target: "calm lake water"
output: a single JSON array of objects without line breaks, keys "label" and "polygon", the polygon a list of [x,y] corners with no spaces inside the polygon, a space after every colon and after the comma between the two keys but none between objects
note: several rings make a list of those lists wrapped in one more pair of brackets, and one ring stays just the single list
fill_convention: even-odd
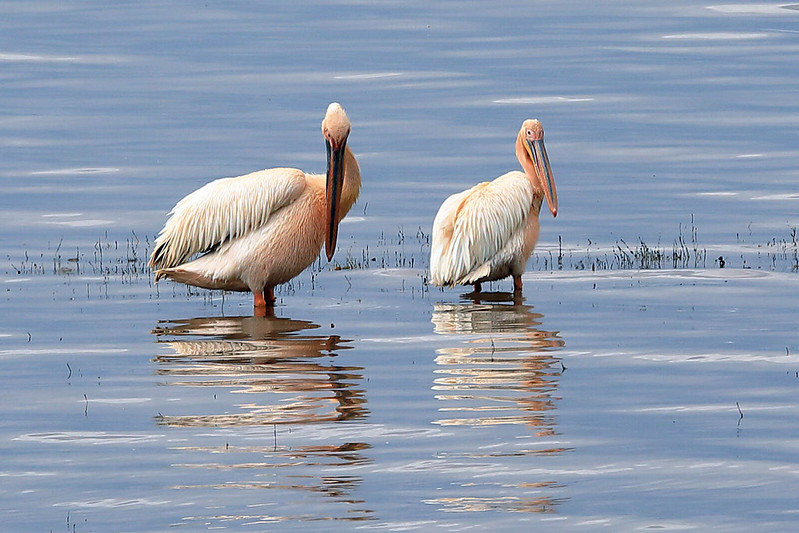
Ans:
[{"label": "calm lake water", "polygon": [[[666,3],[416,2],[201,3],[7,2],[0,5],[0,289],[0,509],[3,531],[328,530],[668,530],[787,531],[799,523],[799,283],[796,228],[799,224],[799,3],[708,3],[679,1]],[[154,237],[175,201],[210,180],[278,165],[322,171],[325,148],[318,127],[328,102],[342,102],[354,124],[349,143],[359,160],[365,184],[359,201],[343,224],[333,265],[319,263],[279,290],[274,316],[253,319],[250,295],[214,293],[153,280],[144,263]],[[541,240],[525,276],[524,298],[513,301],[508,280],[492,284],[482,300],[469,299],[464,289],[441,291],[426,284],[431,220],[445,196],[515,168],[513,138],[525,117],[542,120],[561,203],[557,219],[542,212]]]}]

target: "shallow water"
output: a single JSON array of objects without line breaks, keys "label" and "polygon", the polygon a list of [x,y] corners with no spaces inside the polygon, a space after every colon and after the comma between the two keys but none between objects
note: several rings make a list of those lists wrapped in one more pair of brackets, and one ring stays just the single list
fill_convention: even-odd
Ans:
[{"label": "shallow water", "polygon": [[[8,531],[141,531],[231,529],[528,530],[665,529],[785,531],[798,520],[794,492],[799,477],[797,301],[797,70],[799,11],[792,5],[671,3],[667,6],[515,3],[379,4],[316,2],[301,7],[231,4],[117,6],[40,2],[3,4],[0,19],[0,194],[2,318],[0,325],[0,509]],[[354,125],[350,141],[365,177],[361,198],[342,225],[334,267],[319,263],[279,290],[274,317],[252,318],[250,297],[153,283],[144,263],[154,236],[177,199],[211,179],[281,164],[321,171],[324,153],[318,123],[331,100],[343,102]],[[561,202],[557,219],[542,213],[542,239],[527,269],[523,299],[512,299],[509,280],[493,284],[481,300],[426,285],[431,218],[446,195],[516,167],[511,143],[522,119],[541,118]]]}]

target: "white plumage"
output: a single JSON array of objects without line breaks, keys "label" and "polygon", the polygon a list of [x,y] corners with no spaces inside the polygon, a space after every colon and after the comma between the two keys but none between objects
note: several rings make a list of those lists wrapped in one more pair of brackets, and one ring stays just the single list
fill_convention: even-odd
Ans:
[{"label": "white plumage", "polygon": [[538,239],[539,231],[538,216],[542,202],[545,197],[554,216],[557,212],[557,198],[546,151],[543,142],[543,129],[537,120],[527,120],[523,124],[516,141],[516,154],[525,172],[511,171],[490,182],[483,182],[465,191],[451,195],[442,204],[433,223],[430,266],[431,282],[439,286],[474,284],[478,293],[481,283],[513,276],[515,290],[521,291],[521,276]]},{"label": "white plumage", "polygon": [[169,218],[156,240],[152,263],[159,268],[176,267],[198,253],[203,253],[265,225],[274,213],[297,199],[306,187],[305,174],[297,169],[280,168],[257,171],[240,177],[219,179],[211,182],[181,199],[169,213]]},{"label": "white plumage", "polygon": [[528,180],[522,172],[510,172],[491,182],[481,183],[465,191],[449,196],[442,205],[434,221],[431,252],[431,281],[437,285],[461,285],[485,281],[506,264],[512,262],[515,250],[523,245],[523,235],[535,194]]}]

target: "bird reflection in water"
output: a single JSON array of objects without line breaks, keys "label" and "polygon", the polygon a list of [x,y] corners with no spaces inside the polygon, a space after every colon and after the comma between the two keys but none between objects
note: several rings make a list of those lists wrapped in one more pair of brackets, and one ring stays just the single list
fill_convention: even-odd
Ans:
[{"label": "bird reflection in water", "polygon": [[493,293],[467,303],[446,304],[442,303],[435,306],[432,320],[437,333],[462,336],[462,341],[455,346],[439,349],[435,362],[442,367],[436,371],[434,390],[439,391],[437,398],[455,404],[439,409],[448,413],[469,413],[468,417],[446,418],[437,421],[443,425],[473,425],[526,424],[536,429],[539,436],[554,435],[555,422],[552,413],[555,408],[557,386],[562,367],[553,352],[564,345],[557,333],[540,329],[542,315],[532,311],[532,306],[523,304],[507,293],[508,302],[502,303],[498,297],[506,293]]},{"label": "bird reflection in water", "polygon": [[[348,505],[335,511],[324,511],[324,505],[310,508],[323,514],[314,519],[368,520],[372,518],[370,510],[362,508],[363,501],[351,496],[362,480],[358,475],[335,475],[372,461],[364,452],[372,447],[366,442],[340,442],[332,431],[330,443],[298,445],[298,437],[290,438],[291,446],[278,442],[278,427],[282,436],[290,433],[292,427],[316,424],[330,428],[330,424],[363,419],[368,416],[362,367],[339,365],[334,360],[340,352],[352,349],[351,342],[336,335],[313,335],[318,325],[308,321],[272,316],[194,318],[161,322],[152,331],[158,343],[169,347],[170,353],[156,356],[157,372],[169,386],[212,389],[214,401],[208,401],[209,394],[190,402],[175,402],[175,408],[199,409],[206,412],[191,414],[158,414],[157,424],[175,428],[214,428],[225,433],[225,445],[208,445],[207,431],[177,448],[192,457],[199,454],[203,459],[196,463],[183,463],[175,466],[230,472],[222,483],[216,475],[213,482],[177,486],[183,489],[251,488],[324,494],[332,501]],[[237,517],[250,523],[292,520],[297,516],[248,516]],[[208,461],[208,455],[218,457],[219,461]],[[239,443],[259,441],[255,446]]]},{"label": "bird reflection in water", "polygon": [[[565,344],[556,331],[542,329],[542,315],[533,311],[533,306],[524,304],[522,295],[507,293],[474,293],[465,296],[466,300],[456,303],[435,303],[432,319],[435,333],[452,337],[452,345],[437,350],[435,375],[433,387],[437,399],[444,403],[439,409],[441,416],[435,423],[445,426],[487,427],[514,426],[530,428],[522,434],[510,432],[508,445],[445,454],[448,460],[492,460],[514,465],[510,470],[517,471],[529,466],[529,457],[558,455],[569,450],[558,443],[555,414],[559,378],[565,368],[555,353]],[[541,480],[504,483],[499,487],[482,487],[473,478],[459,483],[471,494],[443,496],[431,502],[448,511],[475,511],[498,510],[522,512],[554,512],[561,500],[548,494],[560,487],[554,480]]]},{"label": "bird reflection in water", "polygon": [[335,357],[341,351],[353,348],[337,335],[298,335],[302,331],[316,329],[318,325],[306,321],[275,317],[212,317],[164,322],[152,331],[161,343],[167,344],[176,353],[157,356],[158,374],[172,378],[169,385],[223,387],[235,394],[260,394],[256,400],[240,404],[241,413],[164,416],[158,422],[172,426],[222,426],[296,424],[364,418],[367,414],[363,389],[358,387],[363,378],[363,368],[342,366],[331,363],[328,357]]}]

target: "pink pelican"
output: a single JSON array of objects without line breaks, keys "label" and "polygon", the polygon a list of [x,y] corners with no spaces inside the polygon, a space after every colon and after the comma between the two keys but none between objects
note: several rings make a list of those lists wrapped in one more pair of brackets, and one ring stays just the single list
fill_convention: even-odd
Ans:
[{"label": "pink pelican", "polygon": [[202,288],[253,293],[256,312],[260,313],[274,303],[274,287],[295,277],[317,258],[324,242],[328,261],[332,259],[335,249],[339,223],[357,199],[361,183],[359,165],[346,142],[352,126],[343,108],[337,103],[330,103],[321,126],[327,149],[327,175],[309,174],[295,168],[277,168],[262,170],[241,176],[215,180],[186,196],[175,205],[156,240],[149,264],[155,271],[155,281],[165,278]]},{"label": "pink pelican", "polygon": [[513,276],[515,294],[522,291],[522,274],[539,237],[539,213],[544,197],[553,216],[557,216],[557,194],[543,138],[543,128],[539,120],[529,119],[523,123],[516,140],[516,154],[524,172],[511,171],[489,182],[480,183],[465,191],[451,195],[442,204],[433,222],[430,268],[432,283],[438,286],[448,286],[473,284],[475,292],[481,292],[481,283]]}]

